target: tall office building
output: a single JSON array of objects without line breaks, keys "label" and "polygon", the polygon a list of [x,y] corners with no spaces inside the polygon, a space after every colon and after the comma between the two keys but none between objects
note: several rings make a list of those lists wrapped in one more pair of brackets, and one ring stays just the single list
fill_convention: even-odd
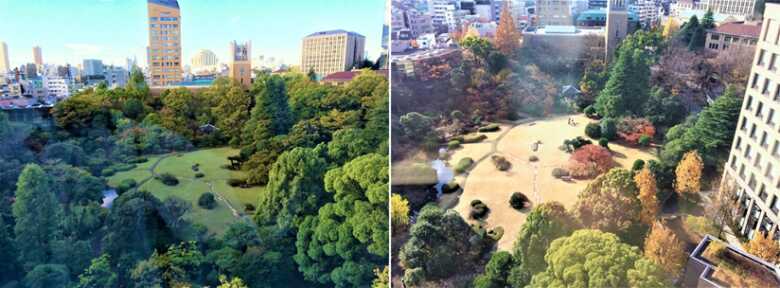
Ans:
[{"label": "tall office building", "polygon": [[8,48],[6,43],[1,41],[0,42],[0,74],[2,74],[10,70],[11,70],[10,64],[9,61]]},{"label": "tall office building", "polygon": [[149,40],[149,46],[147,50],[148,56],[151,86],[165,86],[174,85],[182,81],[181,52],[181,41],[180,12],[179,5],[177,0],[148,0]]},{"label": "tall office building", "polygon": [[246,42],[243,44],[239,44],[235,41],[230,43],[230,53],[229,74],[231,78],[236,80],[240,84],[245,87],[248,87],[251,83],[251,76],[252,72],[251,67],[251,42]]},{"label": "tall office building", "polygon": [[104,66],[101,60],[95,59],[85,59],[84,58],[82,67],[84,76],[88,76],[103,75],[104,67]]},{"label": "tall office building", "polygon": [[571,12],[572,0],[538,0],[536,6],[536,11],[538,16],[539,26],[560,25],[574,25],[574,20]]},{"label": "tall office building", "polygon": [[42,52],[41,47],[37,46],[35,46],[31,49],[33,49],[33,55],[34,63],[38,68],[40,71],[43,65],[42,54]]},{"label": "tall office building", "polygon": [[614,55],[615,50],[621,41],[626,38],[628,27],[628,14],[626,0],[609,0],[607,7],[607,15],[605,37],[606,45],[606,53],[605,58],[607,62],[611,61]]},{"label": "tall office building", "polygon": [[730,154],[726,165],[721,186],[724,189],[732,189],[738,197],[737,212],[737,221],[739,230],[733,232],[753,238],[755,231],[769,232],[776,240],[780,238],[777,225],[780,221],[780,135],[778,121],[780,110],[780,74],[777,69],[780,65],[780,14],[780,0],[766,0],[763,25],[759,38],[752,68]]},{"label": "tall office building", "polygon": [[303,39],[301,59],[301,68],[305,71],[312,69],[319,75],[323,77],[331,73],[351,70],[356,65],[364,59],[365,37],[357,33],[343,30],[333,30],[314,33],[307,36]]}]

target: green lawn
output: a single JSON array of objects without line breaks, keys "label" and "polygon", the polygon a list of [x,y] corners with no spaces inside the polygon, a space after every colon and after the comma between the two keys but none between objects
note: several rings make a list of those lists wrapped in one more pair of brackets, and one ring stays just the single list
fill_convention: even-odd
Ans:
[{"label": "green lawn", "polygon": [[[240,213],[244,214],[244,204],[251,204],[256,205],[258,195],[263,191],[264,187],[254,187],[246,189],[230,187],[226,182],[229,178],[243,178],[246,173],[239,171],[233,171],[221,168],[221,166],[229,163],[226,157],[238,154],[238,150],[230,148],[214,148],[172,155],[162,159],[156,168],[156,173],[171,173],[179,179],[180,183],[175,186],[168,186],[155,179],[150,180],[142,185],[140,189],[149,191],[162,200],[172,196],[176,196],[192,203],[192,209],[187,216],[192,222],[204,225],[210,233],[222,234],[230,223],[238,220],[223,201],[217,201],[218,206],[210,210],[200,208],[197,204],[197,200],[202,193],[209,191],[208,183],[212,183],[214,191],[221,195]],[[149,157],[148,162],[139,165],[133,170],[118,173],[108,179],[109,185],[116,186],[121,180],[133,178],[139,183],[144,179],[152,175],[149,168],[163,156]],[[191,167],[196,164],[200,164],[198,172],[205,173],[205,178],[195,178],[196,172]]]}]

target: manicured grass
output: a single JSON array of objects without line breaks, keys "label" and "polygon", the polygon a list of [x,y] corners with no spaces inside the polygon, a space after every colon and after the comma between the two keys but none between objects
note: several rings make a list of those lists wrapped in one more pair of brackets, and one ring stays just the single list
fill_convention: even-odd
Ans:
[{"label": "manicured grass", "polygon": [[[220,167],[229,163],[226,157],[238,154],[238,150],[230,148],[214,148],[172,155],[162,159],[154,171],[158,174],[170,173],[176,176],[180,182],[177,186],[167,186],[156,179],[152,179],[142,185],[139,189],[148,191],[162,200],[172,196],[178,197],[193,204],[188,216],[192,222],[204,225],[210,233],[222,234],[229,224],[239,220],[222,200],[218,200],[215,208],[210,210],[202,209],[197,205],[197,201],[201,194],[210,191],[207,183],[211,183],[215,194],[222,196],[243,216],[245,203],[256,205],[258,195],[263,191],[264,187],[241,188],[228,186],[226,181],[231,178],[242,178],[246,176],[244,172],[225,169]],[[140,165],[136,169],[118,173],[108,179],[108,184],[114,186],[124,179],[132,178],[139,182],[152,175],[148,168],[163,156],[149,157],[149,161]],[[194,171],[191,167],[199,163],[199,171]],[[199,172],[205,174],[201,179],[194,176]]]}]

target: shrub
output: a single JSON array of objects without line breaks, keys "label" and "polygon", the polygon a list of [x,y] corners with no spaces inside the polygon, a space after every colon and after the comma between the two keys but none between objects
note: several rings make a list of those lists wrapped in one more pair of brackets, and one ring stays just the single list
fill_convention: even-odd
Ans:
[{"label": "shrub", "polygon": [[477,220],[480,220],[485,218],[489,211],[489,209],[484,203],[479,200],[475,200],[471,202],[471,205],[470,218]]},{"label": "shrub", "polygon": [[609,149],[609,140],[607,138],[603,137],[599,139],[599,146],[603,147],[604,148]]},{"label": "shrub", "polygon": [[195,174],[196,179],[197,178],[201,178],[205,177],[205,174],[201,172],[199,172]]},{"label": "shrub", "polygon": [[510,169],[511,168],[511,164],[505,157],[497,155],[493,155],[492,157],[491,155],[491,160],[498,170],[502,171],[506,171]]},{"label": "shrub", "polygon": [[601,137],[601,126],[597,123],[588,123],[585,128],[585,134],[589,137],[593,139],[597,139]]},{"label": "shrub", "polygon": [[571,176],[581,178],[589,178],[594,177],[609,170],[613,165],[611,153],[606,148],[590,144],[589,144],[573,152],[569,161],[569,171]]},{"label": "shrub", "polygon": [[455,167],[455,172],[459,174],[463,173],[467,170],[472,166],[474,162],[473,159],[469,158],[470,157],[466,157],[464,158],[459,160]]},{"label": "shrub", "polygon": [[245,206],[245,212],[254,212],[256,209],[256,207],[252,204],[246,203]]},{"label": "shrub", "polygon": [[474,143],[478,143],[488,138],[486,137],[488,136],[481,134],[477,135],[468,135],[464,136],[463,143],[465,144]]},{"label": "shrub", "polygon": [[196,172],[199,171],[199,165],[195,164],[197,165],[193,165],[192,164],[191,169]]},{"label": "shrub", "polygon": [[479,128],[478,131],[481,132],[495,132],[500,130],[500,126],[497,124],[490,124]]},{"label": "shrub", "polygon": [[632,171],[638,171],[643,169],[645,165],[645,161],[641,159],[638,159],[634,161],[632,165]]},{"label": "shrub", "polygon": [[227,184],[232,187],[238,187],[245,184],[247,180],[243,179],[235,178],[231,178],[227,180]]},{"label": "shrub", "polygon": [[585,108],[583,111],[588,118],[597,118],[598,114],[597,116],[596,108],[591,105],[590,105],[586,107]]},{"label": "shrub", "polygon": [[532,156],[529,156],[529,161],[532,162],[537,162],[539,160],[538,156],[534,155],[530,155]]},{"label": "shrub", "polygon": [[655,128],[651,121],[644,118],[624,117],[617,125],[617,136],[628,143],[633,144],[640,144],[639,141],[642,136],[648,136],[647,144],[649,144],[649,138],[652,138],[655,134]]},{"label": "shrub", "polygon": [[649,146],[651,141],[651,137],[647,135],[641,135],[638,140],[638,144],[641,146],[645,147]]},{"label": "shrub", "polygon": [[718,235],[718,228],[715,223],[711,219],[704,217],[689,215],[688,214],[684,220],[685,229],[692,233],[697,234],[701,236],[708,234],[713,235]]},{"label": "shrub", "polygon": [[131,189],[137,186],[137,183],[135,179],[125,179],[121,181],[120,182],[116,188],[116,189],[119,195],[120,194],[130,190]]},{"label": "shrub", "polygon": [[448,142],[447,146],[448,150],[453,150],[459,148],[461,145],[461,141],[457,140],[452,140]]},{"label": "shrub", "polygon": [[504,234],[504,229],[500,226],[498,227],[496,227],[487,232],[487,235],[492,239],[495,241],[499,241],[502,237]]},{"label": "shrub", "polygon": [[520,192],[514,192],[511,196],[509,202],[510,204],[513,208],[518,210],[523,209],[530,205],[530,201],[528,197],[522,193]]},{"label": "shrub", "polygon": [[202,193],[198,200],[198,206],[199,206],[205,209],[212,209],[217,206],[216,205],[216,200],[214,194],[210,193],[211,192]]},{"label": "shrub", "polygon": [[156,177],[160,181],[164,184],[170,186],[175,186],[179,184],[179,181],[175,175],[168,173],[163,173]]},{"label": "shrub", "polygon": [[552,176],[559,179],[563,177],[569,176],[571,174],[566,169],[560,168],[554,168],[552,171]]},{"label": "shrub", "polygon": [[115,169],[111,167],[108,167],[101,170],[101,175],[104,177],[108,177],[113,176],[116,172],[116,170]]},{"label": "shrub", "polygon": [[148,158],[144,157],[136,157],[129,160],[128,163],[139,164],[148,162]]},{"label": "shrub", "polygon": [[417,268],[405,269],[403,278],[403,282],[406,287],[416,287],[425,280],[425,271],[419,267],[415,267]]},{"label": "shrub", "polygon": [[605,118],[600,121],[601,131],[601,136],[608,139],[608,140],[612,140],[616,138],[617,136],[617,129],[616,124],[617,126],[616,120],[615,120],[611,118]]},{"label": "shrub", "polygon": [[457,191],[460,189],[460,185],[454,180],[453,180],[442,186],[442,193],[452,193]]},{"label": "shrub", "polygon": [[591,141],[580,136],[574,137],[576,138],[564,140],[562,147],[561,145],[561,150],[565,151],[568,153],[570,153],[586,145],[592,144],[592,141]]}]

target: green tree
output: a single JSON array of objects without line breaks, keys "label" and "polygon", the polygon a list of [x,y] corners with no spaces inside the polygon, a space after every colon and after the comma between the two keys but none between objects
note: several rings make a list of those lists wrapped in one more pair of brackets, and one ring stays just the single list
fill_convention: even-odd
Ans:
[{"label": "green tree", "polygon": [[145,107],[143,102],[139,99],[134,98],[130,98],[123,104],[122,111],[125,116],[132,119],[138,119],[142,116],[145,111]]},{"label": "green tree", "polygon": [[42,264],[36,266],[25,276],[24,281],[25,287],[34,288],[62,288],[69,287],[70,283],[70,274],[67,266],[54,264]]},{"label": "green tree", "polygon": [[475,288],[497,288],[508,287],[507,278],[514,264],[514,260],[509,252],[504,251],[500,251],[493,254],[487,264],[483,273],[475,278],[473,284]]},{"label": "green tree", "polygon": [[114,287],[117,283],[117,275],[112,271],[108,254],[104,254],[97,258],[91,260],[91,264],[79,277],[79,281],[76,287],[81,288],[95,288]]},{"label": "green tree", "polygon": [[9,227],[4,222],[3,217],[0,217],[0,259],[5,259],[0,262],[0,283],[5,283],[14,279],[16,279],[19,268],[17,262],[17,252]]},{"label": "green tree", "polygon": [[256,246],[260,244],[261,240],[256,227],[250,223],[244,222],[237,222],[230,225],[223,236],[223,240],[227,246],[242,252],[244,252],[251,246]]},{"label": "green tree", "polygon": [[711,9],[708,9],[706,13],[704,15],[702,20],[701,25],[704,29],[711,29],[715,28],[715,24],[714,17],[713,13]]},{"label": "green tree", "polygon": [[177,88],[164,91],[161,96],[163,106],[159,113],[161,124],[164,128],[175,132],[189,139],[194,139],[197,135],[200,125],[206,124],[207,112],[207,107],[209,107],[204,98],[197,94],[195,94],[185,88]]},{"label": "green tree", "polygon": [[547,262],[546,270],[533,276],[530,287],[670,287],[671,283],[666,280],[664,271],[648,260],[642,257],[638,248],[622,243],[616,235],[589,229],[575,231],[571,236],[560,238],[552,242],[545,258]]},{"label": "green tree", "polygon": [[12,207],[13,215],[16,221],[14,229],[16,246],[19,252],[19,259],[26,269],[31,269],[37,265],[47,263],[51,260],[53,252],[52,242],[62,236],[61,223],[62,210],[51,187],[51,182],[41,167],[35,164],[28,164],[22,172],[17,183],[16,197]]},{"label": "green tree", "polygon": [[651,40],[644,39],[644,34],[639,34],[627,37],[617,52],[617,59],[612,67],[610,71],[609,76],[604,88],[596,99],[595,106],[600,116],[607,117],[617,117],[629,114],[636,114],[641,113],[641,109],[647,100],[649,91],[649,83],[650,71],[649,64],[650,58],[645,51],[645,47],[639,46],[647,42],[651,42]]},{"label": "green tree", "polygon": [[72,205],[86,205],[92,202],[99,203],[103,197],[102,192],[105,185],[101,179],[92,175],[88,172],[79,168],[64,164],[44,166],[47,175],[52,183],[51,187],[60,202],[68,206]]},{"label": "green tree", "polygon": [[268,184],[264,193],[259,194],[259,201],[255,218],[260,225],[276,224],[283,228],[288,229],[294,227],[307,215],[313,215],[326,199],[323,184],[323,179],[327,166],[326,162],[322,156],[323,145],[315,149],[309,148],[295,148],[280,155],[270,171]]},{"label": "green tree", "polygon": [[578,198],[574,208],[574,215],[586,227],[616,234],[629,243],[639,244],[644,238],[643,226],[640,220],[641,203],[638,197],[638,189],[634,181],[632,172],[619,168],[615,168],[597,177],[582,191],[578,194]]},{"label": "green tree", "polygon": [[293,120],[288,102],[288,97],[284,79],[279,76],[274,75],[260,81],[256,81],[252,87],[251,92],[255,97],[255,105],[251,112],[250,118],[244,127],[244,133],[252,136],[250,143],[260,143],[265,140],[274,136],[286,134],[292,125]]},{"label": "green tree", "polygon": [[220,91],[214,91],[218,94],[212,96],[216,104],[211,110],[216,119],[215,125],[219,128],[221,132],[228,140],[231,145],[236,146],[241,143],[242,131],[243,124],[249,119],[250,109],[252,102],[252,98],[244,92],[240,85],[234,82],[230,82],[223,90],[228,90],[223,93]]},{"label": "green tree", "polygon": [[388,254],[389,231],[388,218],[388,187],[389,173],[387,165],[387,156],[375,154],[367,154],[350,161],[342,167],[329,170],[325,177],[325,190],[332,194],[334,201],[321,207],[316,215],[306,217],[298,227],[296,246],[298,251],[294,258],[304,276],[307,280],[324,284],[332,283],[337,287],[353,287],[369,285],[373,279],[373,270],[385,265]]},{"label": "green tree", "polygon": [[517,265],[513,268],[509,277],[509,283],[514,287],[523,287],[529,283],[533,275],[545,270],[547,264],[544,258],[545,254],[551,242],[558,238],[570,235],[577,226],[577,221],[566,210],[563,205],[557,202],[547,202],[534,207],[529,214],[518,235],[514,243],[513,253],[516,260]]}]

